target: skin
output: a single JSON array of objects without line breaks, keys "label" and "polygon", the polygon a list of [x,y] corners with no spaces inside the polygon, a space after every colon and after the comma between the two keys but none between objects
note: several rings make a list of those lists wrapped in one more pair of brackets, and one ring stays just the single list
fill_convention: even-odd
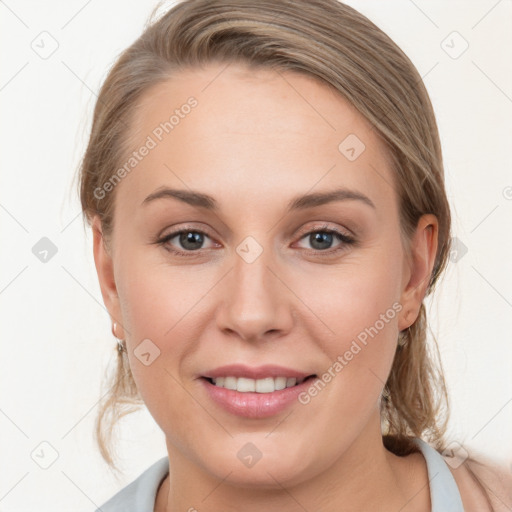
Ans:
[{"label": "skin", "polygon": [[[248,69],[238,64],[211,64],[203,68],[184,70],[144,94],[132,123],[133,150],[139,147],[159,124],[193,95],[199,103],[115,188],[114,231],[108,249],[103,242],[99,218],[93,221],[94,255],[103,298],[113,320],[118,323],[117,336],[126,340],[131,371],[150,413],[165,433],[171,473],[158,490],[156,512],[196,509],[212,511],[311,510],[343,510],[426,511],[431,509],[425,460],[420,453],[398,458],[382,445],[379,404],[396,348],[398,333],[414,322],[425,293],[437,249],[438,223],[434,215],[422,216],[407,250],[400,232],[398,201],[386,148],[366,120],[338,94],[310,77],[291,72]],[[296,402],[282,413],[266,419],[243,419],[220,408],[209,399],[198,376],[213,368],[230,363],[277,364],[321,375],[349,348],[354,339],[397,302],[401,309],[307,406]],[[331,190],[342,186],[368,196],[375,208],[355,199],[334,202],[290,213],[286,211],[287,202],[297,195]],[[220,206],[216,213],[168,197],[142,205],[144,199],[162,186],[198,191],[214,197]],[[181,229],[206,231],[202,247],[192,257],[173,255],[165,247],[185,251],[177,236],[165,246],[153,243],[162,235]],[[321,250],[308,233],[324,230],[324,226],[354,235],[356,245],[345,244],[334,237],[329,248]],[[367,147],[355,161],[349,161],[337,147],[350,134],[355,134]],[[235,250],[248,235],[254,238],[264,251],[253,263],[247,263]],[[161,354],[147,367],[133,353],[143,339],[151,339]],[[236,455],[248,441],[257,446],[263,456],[254,467],[246,468]]]}]

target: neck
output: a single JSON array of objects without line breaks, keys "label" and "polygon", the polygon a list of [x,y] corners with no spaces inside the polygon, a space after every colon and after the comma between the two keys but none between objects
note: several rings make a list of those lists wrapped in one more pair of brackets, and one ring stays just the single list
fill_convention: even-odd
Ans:
[{"label": "neck", "polygon": [[231,481],[229,474],[219,479],[198,466],[168,443],[170,472],[159,490],[154,512],[173,512],[177,510],[206,510],[213,512],[231,510],[243,510],[249,512],[258,512],[262,510],[278,510],[282,512],[295,512],[307,510],[339,511],[341,502],[344,510],[358,511],[377,510],[384,512],[400,510],[404,512],[415,511],[429,511],[431,506],[426,464],[422,455],[418,453],[405,457],[398,457],[386,450],[382,443],[379,424],[378,435],[369,436],[360,435],[342,455],[336,459],[335,463],[317,475],[300,483],[288,485],[275,480],[263,489],[239,485]]}]

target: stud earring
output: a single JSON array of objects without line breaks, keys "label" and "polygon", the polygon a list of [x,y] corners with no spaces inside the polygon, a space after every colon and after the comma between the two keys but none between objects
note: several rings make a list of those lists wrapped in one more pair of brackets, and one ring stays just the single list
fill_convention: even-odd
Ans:
[{"label": "stud earring", "polygon": [[124,340],[122,340],[118,338],[116,332],[117,328],[117,324],[115,321],[112,325],[112,332],[113,336],[117,339],[118,351],[119,353],[123,353],[121,352],[126,351],[126,348],[124,344]]}]

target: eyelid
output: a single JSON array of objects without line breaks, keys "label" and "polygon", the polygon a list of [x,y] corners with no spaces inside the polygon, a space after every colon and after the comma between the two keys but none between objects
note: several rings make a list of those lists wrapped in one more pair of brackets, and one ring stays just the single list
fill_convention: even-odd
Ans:
[{"label": "eyelid", "polygon": [[325,257],[334,256],[338,256],[343,252],[347,250],[352,246],[358,246],[358,239],[347,229],[348,233],[343,229],[331,226],[325,223],[320,226],[315,226],[303,229],[298,237],[297,244],[313,233],[324,232],[332,234],[337,240],[339,244],[327,249],[323,250],[305,248],[301,248],[305,253],[313,256],[318,255]]},{"label": "eyelid", "polygon": [[355,238],[355,234],[350,230],[346,228],[341,228],[332,225],[326,222],[325,222],[320,225],[318,225],[301,228],[298,233],[297,236],[301,237],[310,233],[320,231],[331,231],[340,234],[349,238]]}]

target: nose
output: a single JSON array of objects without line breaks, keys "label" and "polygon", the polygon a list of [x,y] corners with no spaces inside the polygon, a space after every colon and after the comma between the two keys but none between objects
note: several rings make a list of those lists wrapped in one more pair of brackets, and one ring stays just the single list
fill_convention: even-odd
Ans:
[{"label": "nose", "polygon": [[264,250],[256,260],[251,262],[247,261],[236,253],[234,255],[234,266],[223,281],[222,294],[217,312],[217,326],[225,333],[236,336],[245,341],[254,342],[277,338],[284,335],[290,331],[293,325],[293,294],[282,281],[286,281],[273,263],[268,250]]}]

